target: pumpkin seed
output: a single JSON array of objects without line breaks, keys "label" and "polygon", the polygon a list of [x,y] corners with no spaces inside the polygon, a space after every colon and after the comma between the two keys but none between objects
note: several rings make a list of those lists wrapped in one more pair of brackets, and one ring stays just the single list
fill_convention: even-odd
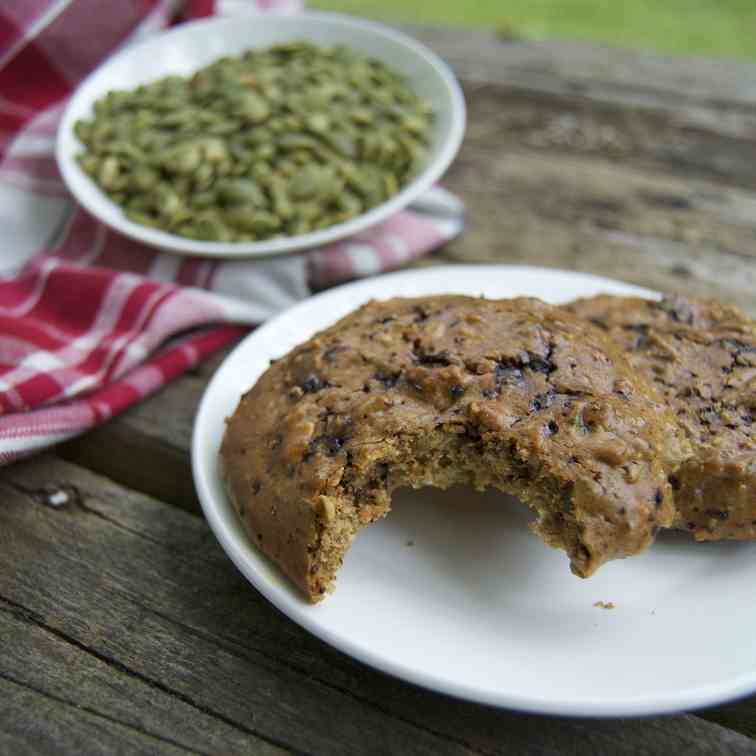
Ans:
[{"label": "pumpkin seed", "polygon": [[224,181],[220,183],[217,189],[217,195],[221,202],[227,205],[233,205],[250,204],[257,207],[265,206],[266,202],[265,195],[258,185],[252,181],[239,179],[240,180]]},{"label": "pumpkin seed", "polygon": [[117,180],[120,174],[120,165],[118,161],[115,157],[111,156],[104,159],[100,165],[98,175],[98,182],[106,189],[110,189],[115,188]]},{"label": "pumpkin seed", "polygon": [[112,90],[94,104],[92,117],[75,122],[74,132],[85,149],[77,158],[81,167],[134,222],[193,238],[214,241],[251,241],[305,233],[349,220],[397,193],[426,164],[433,118],[432,104],[413,93],[402,76],[381,62],[343,46],[322,48],[300,40],[217,60],[188,77],[168,76],[130,91]]}]

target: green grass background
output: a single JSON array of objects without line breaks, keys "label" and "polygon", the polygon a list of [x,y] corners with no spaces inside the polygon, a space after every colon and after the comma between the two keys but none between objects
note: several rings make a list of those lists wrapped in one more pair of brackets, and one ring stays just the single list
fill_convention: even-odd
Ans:
[{"label": "green grass background", "polygon": [[595,41],[619,46],[650,49],[664,52],[740,58],[756,60],[756,0],[311,0],[308,7],[341,11],[378,19],[461,27],[494,29],[532,39],[555,37]]}]

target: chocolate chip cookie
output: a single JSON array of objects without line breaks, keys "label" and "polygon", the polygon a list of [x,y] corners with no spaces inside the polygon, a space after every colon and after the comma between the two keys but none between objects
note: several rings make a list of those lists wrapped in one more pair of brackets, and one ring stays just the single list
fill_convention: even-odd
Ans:
[{"label": "chocolate chip cookie", "polygon": [[737,308],[710,301],[671,297],[659,302],[636,298],[600,296],[577,301],[569,306],[570,310],[600,327],[626,352],[633,367],[662,393],[691,444],[693,453],[669,478],[675,492],[676,515],[674,525],[692,532],[697,540],[756,539],[756,433],[753,422],[756,411],[756,324]]},{"label": "chocolate chip cookie", "polygon": [[549,544],[567,551],[573,573],[586,578],[607,560],[636,554],[648,546],[658,528],[671,525],[674,515],[671,474],[691,452],[675,417],[654,387],[632,368],[610,334],[568,311],[533,299],[488,300],[457,295],[370,302],[273,363],[244,396],[228,424],[220,452],[227,489],[251,539],[315,602],[330,590],[346,550],[359,530],[389,512],[392,491],[400,487],[470,485],[478,489],[493,487],[518,497],[536,512],[533,530]]}]

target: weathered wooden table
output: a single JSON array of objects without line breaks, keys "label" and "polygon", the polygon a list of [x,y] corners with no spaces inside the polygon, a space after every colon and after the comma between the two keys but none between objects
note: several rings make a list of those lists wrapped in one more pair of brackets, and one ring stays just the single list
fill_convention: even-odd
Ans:
[{"label": "weathered wooden table", "polygon": [[[696,713],[638,721],[558,719],[498,711],[436,695],[368,669],[315,639],[274,610],[233,568],[199,514],[190,472],[189,445],[194,412],[203,389],[222,356],[102,428],[45,456],[0,471],[0,753],[365,753],[491,754],[756,753],[756,697]],[[694,59],[675,60],[566,43],[529,44],[482,34],[413,29],[414,33],[447,59],[463,81],[469,108],[468,136],[447,182],[468,204],[468,226],[463,236],[421,264],[462,261],[532,263],[604,274],[660,289],[719,296],[756,313],[756,66]]]}]

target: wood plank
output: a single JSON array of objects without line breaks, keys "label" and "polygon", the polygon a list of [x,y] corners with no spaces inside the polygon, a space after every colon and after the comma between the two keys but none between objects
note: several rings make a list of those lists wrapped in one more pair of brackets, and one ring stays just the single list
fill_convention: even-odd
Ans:
[{"label": "wood plank", "polygon": [[709,181],[678,178],[616,164],[600,158],[544,155],[529,151],[498,153],[492,150],[465,149],[449,173],[449,183],[465,198],[468,216],[464,234],[445,247],[437,257],[460,262],[499,262],[544,265],[607,275],[665,291],[677,291],[698,296],[719,297],[756,314],[756,193],[724,187]]},{"label": "wood plank", "polygon": [[[246,637],[236,648],[208,637],[202,622],[193,623],[191,617],[201,617],[210,594],[225,593],[224,615],[273,614],[264,601],[252,592],[221,554],[202,521],[58,462],[42,461],[12,467],[0,485],[4,502],[0,515],[0,596],[8,605],[20,607],[29,621],[106,663],[112,674],[136,676],[207,715],[236,728],[303,753],[348,753],[471,754],[471,749],[358,702],[352,695],[316,680],[286,662],[246,649]],[[69,493],[68,505],[55,509],[44,504],[52,487]],[[137,515],[122,523],[111,514],[127,510]],[[171,537],[160,517],[162,512],[171,515]],[[110,705],[120,706],[122,699],[116,695]],[[119,710],[118,719],[127,718],[129,713]],[[208,550],[214,555],[210,560],[201,557]]]},{"label": "wood plank", "polygon": [[[755,753],[755,742],[735,732],[689,715],[634,721],[592,721],[519,715],[450,699],[385,676],[356,663],[312,637],[277,612],[245,582],[219,548],[203,521],[55,458],[44,457],[3,470],[0,482],[0,597],[35,626],[34,633],[69,644],[105,663],[96,684],[121,675],[134,676],[234,727],[254,727],[255,733],[298,751],[336,753],[363,752],[519,754],[604,753]],[[129,722],[134,715],[120,696],[91,696],[85,700],[111,718]],[[57,489],[68,493],[68,502],[58,509],[45,504]],[[74,701],[85,695],[75,685],[67,695]],[[54,686],[43,674],[35,683]],[[89,669],[95,662],[82,663],[81,669]]]},{"label": "wood plank", "polygon": [[20,608],[0,599],[0,637],[13,638],[13,642],[0,645],[0,674],[43,696],[44,708],[51,699],[64,707],[73,707],[99,717],[106,716],[108,722],[119,725],[119,731],[132,730],[140,738],[148,742],[155,741],[188,751],[207,754],[243,754],[254,748],[254,753],[272,756],[290,753],[248,732],[239,729],[162,689],[159,685],[133,674],[124,669],[113,668],[113,663],[90,652],[45,625],[39,619]]},{"label": "wood plank", "polygon": [[468,109],[468,122],[464,145],[470,147],[494,149],[504,153],[515,147],[573,155],[602,156],[613,161],[667,172],[671,174],[715,179],[724,183],[752,188],[756,185],[756,167],[752,161],[756,152],[756,125],[736,134],[724,133],[718,128],[724,119],[718,110],[711,127],[688,123],[677,111],[666,112],[597,102],[575,94],[565,95],[553,94],[490,83],[475,83],[467,81],[463,83]]},{"label": "wood plank", "polygon": [[106,754],[174,756],[198,752],[175,746],[169,742],[148,736],[138,730],[125,727],[102,716],[40,693],[28,687],[6,678],[0,672],[0,753],[16,756],[47,754],[79,756],[83,754]]},{"label": "wood plank", "polygon": [[193,483],[188,453],[195,413],[207,382],[219,365],[232,349],[233,345],[222,350],[150,398],[132,407],[123,414],[103,426],[56,448],[59,455],[90,469],[97,471],[116,481],[185,510],[197,513],[200,509]]},{"label": "wood plank", "polygon": [[408,25],[402,28],[432,49],[448,62],[460,78],[470,82],[493,83],[529,91],[578,97],[595,102],[607,103],[629,108],[645,108],[674,114],[685,124],[704,126],[731,135],[753,134],[756,121],[756,65],[752,63],[694,57],[669,56],[563,40],[538,41],[505,39],[493,32],[425,27]]},{"label": "wood plank", "polygon": [[176,433],[174,429],[152,422],[157,418],[170,418],[166,405],[179,401],[181,415],[192,419],[205,385],[187,378],[180,378],[156,394],[103,425],[58,447],[56,451],[62,458],[73,461],[117,481],[190,512],[199,513],[200,507],[193,482],[189,453],[190,433]]}]

